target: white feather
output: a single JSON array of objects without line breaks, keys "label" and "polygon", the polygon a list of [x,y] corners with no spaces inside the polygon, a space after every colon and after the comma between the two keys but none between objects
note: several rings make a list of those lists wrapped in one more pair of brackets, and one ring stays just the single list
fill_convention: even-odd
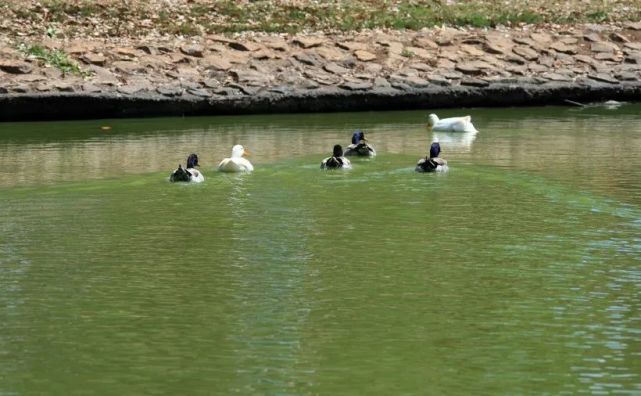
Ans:
[{"label": "white feather", "polygon": [[471,121],[471,116],[452,117],[450,118],[440,119],[434,114],[430,114],[428,117],[429,121],[427,122],[433,131],[456,132],[478,132],[474,126]]},{"label": "white feather", "polygon": [[190,179],[191,182],[199,183],[204,181],[204,175],[198,170],[194,168],[187,168],[186,170],[191,174]]},{"label": "white feather", "polygon": [[250,172],[254,170],[253,166],[247,159],[243,158],[243,155],[246,155],[246,151],[242,145],[235,145],[232,149],[232,153],[230,158],[226,158],[222,160],[218,166],[218,170],[224,172]]}]

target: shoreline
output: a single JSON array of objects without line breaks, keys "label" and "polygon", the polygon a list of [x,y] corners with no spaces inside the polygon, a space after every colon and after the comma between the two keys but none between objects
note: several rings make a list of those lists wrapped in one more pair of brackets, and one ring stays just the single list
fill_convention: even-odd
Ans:
[{"label": "shoreline", "polygon": [[76,72],[62,71],[47,62],[45,57],[20,52],[16,41],[0,42],[0,121],[59,120],[163,116],[354,111],[444,108],[450,107],[490,107],[564,104],[566,100],[583,103],[608,101],[641,101],[641,23],[564,26],[556,27],[527,25],[516,28],[479,29],[442,27],[417,31],[372,31],[332,34],[287,35],[279,34],[241,34],[232,36],[166,37],[151,40],[141,39],[103,40],[99,39],[41,39],[38,51],[63,53],[76,67]]},{"label": "shoreline", "polygon": [[631,102],[641,101],[641,81],[614,85],[605,83],[549,83],[542,85],[495,84],[487,87],[446,87],[415,89],[405,93],[394,89],[382,89],[358,92],[327,88],[312,93],[306,92],[287,94],[259,94],[255,96],[232,99],[214,100],[193,95],[186,95],[180,98],[168,98],[158,94],[131,96],[119,94],[77,94],[73,93],[0,95],[0,121],[39,121],[187,116],[241,115],[279,113],[304,113],[411,110],[438,108],[501,107],[559,105],[571,106],[611,100]]}]

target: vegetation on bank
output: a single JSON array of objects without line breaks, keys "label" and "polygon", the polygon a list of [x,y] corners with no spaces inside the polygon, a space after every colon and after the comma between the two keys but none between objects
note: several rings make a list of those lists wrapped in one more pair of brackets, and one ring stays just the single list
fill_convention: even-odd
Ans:
[{"label": "vegetation on bank", "polygon": [[0,5],[0,32],[11,34],[21,30],[24,35],[42,35],[47,32],[66,37],[141,37],[155,34],[192,36],[207,33],[221,33],[249,31],[294,33],[304,31],[350,31],[374,28],[409,29],[415,30],[438,25],[489,27],[500,25],[537,24],[549,23],[562,24],[641,21],[641,2],[637,0],[571,0],[567,1],[545,0],[300,0],[43,0],[8,0]]},{"label": "vegetation on bank", "polygon": [[78,63],[70,58],[62,49],[48,49],[38,45],[29,45],[22,43],[18,45],[18,49],[24,54],[35,58],[63,72],[64,73],[84,76],[88,74],[86,72],[82,71]]}]

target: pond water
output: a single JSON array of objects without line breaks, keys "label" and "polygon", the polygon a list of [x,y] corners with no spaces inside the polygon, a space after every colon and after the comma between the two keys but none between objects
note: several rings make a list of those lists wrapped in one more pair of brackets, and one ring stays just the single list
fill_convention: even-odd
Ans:
[{"label": "pond water", "polygon": [[[614,110],[600,107],[441,110],[439,117],[470,113],[479,134],[432,133],[425,126],[428,111],[289,115],[0,124],[0,395],[57,394],[383,394],[641,394],[641,104],[628,104]],[[379,154],[375,159],[355,159],[352,171],[322,172],[318,165],[336,143],[348,144],[354,128],[362,128]],[[237,142],[250,149],[256,172],[246,175],[222,174],[213,170]],[[201,184],[170,184],[166,177],[190,152],[197,152],[206,181]],[[425,155],[434,135],[439,138],[450,172],[441,174],[414,173],[416,159]]]}]

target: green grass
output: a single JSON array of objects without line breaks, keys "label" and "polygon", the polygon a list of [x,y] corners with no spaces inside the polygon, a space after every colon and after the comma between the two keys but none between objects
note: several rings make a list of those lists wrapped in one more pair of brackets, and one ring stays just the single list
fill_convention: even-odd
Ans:
[{"label": "green grass", "polygon": [[[208,25],[205,30],[212,33],[252,30],[272,32],[288,32],[293,33],[305,30],[330,30],[353,31],[365,29],[382,28],[418,30],[444,24],[456,26],[489,27],[504,25],[555,23],[605,22],[625,18],[632,20],[641,17],[641,6],[628,8],[629,14],[621,14],[617,17],[603,9],[586,7],[566,13],[556,13],[552,11],[545,13],[525,3],[516,3],[511,6],[503,6],[494,2],[461,2],[448,5],[436,0],[418,1],[395,1],[398,7],[391,7],[391,1],[357,1],[342,3],[329,1],[322,6],[312,4],[272,6],[265,6],[266,1],[255,1],[240,7],[235,3],[227,1],[218,2],[214,11],[223,17],[221,23]],[[213,11],[203,6],[192,6],[190,17],[197,19],[207,17]]]},{"label": "green grass", "polygon": [[411,51],[407,49],[403,49],[401,53],[401,56],[410,58],[415,56],[414,52]]},{"label": "green grass", "polygon": [[[383,28],[417,30],[438,25],[484,27],[507,25],[553,23],[570,24],[636,21],[641,20],[641,0],[587,0],[568,2],[545,0],[458,0],[449,2],[444,0],[301,0],[296,2],[281,0],[165,0],[161,3],[157,0],[105,0],[98,2],[87,0],[6,0],[0,8],[0,18],[28,26],[56,23],[56,29],[63,35],[75,36],[93,34],[96,18],[111,36],[144,36],[150,33],[191,36],[206,33],[218,33],[254,31],[297,33],[303,31],[355,31],[364,29]],[[131,25],[143,18],[154,22],[131,30]]]},{"label": "green grass", "polygon": [[596,10],[598,11],[591,12],[587,14],[587,17],[590,22],[599,23],[603,22],[608,20],[608,15],[607,11],[603,10]]},{"label": "green grass", "polygon": [[56,49],[54,50],[50,50],[39,45],[28,45],[23,43],[18,46],[19,50],[26,55],[33,56],[41,60],[46,64],[54,67],[62,71],[63,73],[72,74],[83,76],[87,74],[86,72],[82,71],[78,63],[71,59],[69,57],[63,50]]},{"label": "green grass", "polygon": [[87,17],[98,14],[100,12],[100,8],[91,1],[72,2],[63,0],[47,0],[42,2],[42,6],[48,10],[47,15],[50,21],[62,22],[70,15],[77,15],[81,17]]}]

